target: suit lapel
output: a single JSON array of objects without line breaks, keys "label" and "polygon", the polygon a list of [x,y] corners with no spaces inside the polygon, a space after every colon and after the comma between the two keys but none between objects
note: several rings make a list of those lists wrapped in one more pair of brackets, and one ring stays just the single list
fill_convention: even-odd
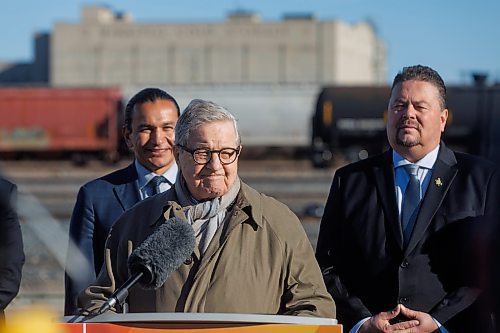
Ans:
[{"label": "suit lapel", "polygon": [[127,169],[126,176],[122,183],[114,186],[113,190],[118,201],[122,207],[124,211],[130,208],[135,204],[141,200],[140,194],[137,185],[137,180],[138,178],[134,163],[132,163]]},{"label": "suit lapel", "polygon": [[443,200],[453,181],[457,173],[455,154],[441,142],[441,148],[432,173],[432,177],[424,197],[420,206],[420,210],[418,214],[416,222],[407,247],[405,251],[405,255],[411,252],[412,249],[416,246],[423,236],[438,209],[441,205]]},{"label": "suit lapel", "polygon": [[392,160],[392,150],[389,150],[381,156],[378,163],[375,166],[374,171],[375,181],[381,203],[391,231],[397,243],[401,250],[403,249],[403,237],[401,227],[399,221],[399,217],[395,193],[394,170]]}]

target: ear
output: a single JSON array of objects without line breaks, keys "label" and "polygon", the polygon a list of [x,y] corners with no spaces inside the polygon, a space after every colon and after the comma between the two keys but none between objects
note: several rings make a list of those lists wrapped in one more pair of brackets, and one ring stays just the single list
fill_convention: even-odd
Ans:
[{"label": "ear", "polygon": [[131,139],[131,133],[127,126],[123,126],[122,129],[122,134],[125,141],[129,149],[133,149],[134,145],[132,140]]},{"label": "ear", "polygon": [[446,123],[448,118],[448,109],[445,109],[441,111],[440,118],[440,126],[441,132],[444,132]]}]

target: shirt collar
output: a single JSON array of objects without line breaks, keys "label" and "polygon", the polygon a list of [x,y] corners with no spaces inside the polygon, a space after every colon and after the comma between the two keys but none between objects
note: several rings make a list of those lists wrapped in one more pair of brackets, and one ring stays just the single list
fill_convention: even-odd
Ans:
[{"label": "shirt collar", "polygon": [[[157,174],[147,169],[141,164],[140,164],[137,159],[134,162],[137,171],[139,188],[142,189],[153,177],[157,176]],[[177,165],[174,163],[166,172],[162,174],[172,185],[175,181],[178,169]]]},{"label": "shirt collar", "polygon": [[393,149],[393,164],[394,168],[396,168],[409,164],[415,164],[422,168],[431,169],[432,169],[437,159],[439,151],[440,145],[438,144],[434,149],[417,162],[413,163],[405,159]]}]

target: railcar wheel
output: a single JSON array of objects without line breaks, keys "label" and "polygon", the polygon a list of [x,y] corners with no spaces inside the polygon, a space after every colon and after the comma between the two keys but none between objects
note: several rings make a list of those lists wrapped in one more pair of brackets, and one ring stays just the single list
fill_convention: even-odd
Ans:
[{"label": "railcar wheel", "polygon": [[88,158],[84,153],[78,152],[76,152],[71,155],[71,158],[72,162],[75,166],[82,167],[88,164]]}]

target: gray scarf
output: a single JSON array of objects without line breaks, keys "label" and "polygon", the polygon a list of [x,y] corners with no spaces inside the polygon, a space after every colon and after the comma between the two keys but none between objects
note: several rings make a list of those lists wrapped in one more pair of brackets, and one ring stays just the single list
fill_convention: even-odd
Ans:
[{"label": "gray scarf", "polygon": [[179,170],[175,184],[175,189],[178,200],[183,209],[187,219],[194,229],[197,244],[201,254],[204,254],[208,247],[218,228],[222,225],[227,213],[227,209],[235,200],[240,188],[240,180],[237,176],[233,184],[223,196],[202,202],[199,202],[193,198],[187,187],[181,172]]}]

